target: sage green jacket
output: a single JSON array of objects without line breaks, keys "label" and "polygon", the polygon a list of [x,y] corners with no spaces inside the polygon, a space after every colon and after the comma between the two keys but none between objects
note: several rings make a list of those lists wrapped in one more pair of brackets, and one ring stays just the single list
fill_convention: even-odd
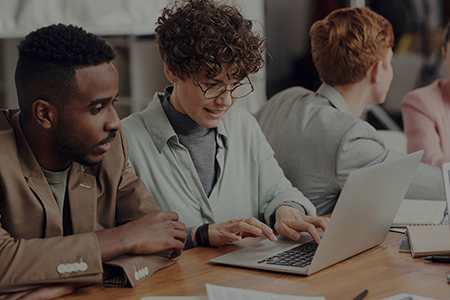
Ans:
[{"label": "sage green jacket", "polygon": [[299,203],[305,210],[308,215],[316,215],[316,209],[309,200],[287,180],[274,157],[274,153],[266,140],[253,116],[238,104],[231,107],[223,117],[217,128],[217,148],[216,161],[218,165],[218,177],[209,197],[205,193],[188,150],[181,144],[162,107],[164,93],[157,93],[144,111],[130,115],[121,122],[126,133],[129,144],[129,162],[136,174],[140,177],[163,210],[178,212],[181,221],[188,227],[196,226],[206,223],[218,223],[241,217],[255,217],[271,226],[273,221],[271,217],[279,206],[292,201]]}]

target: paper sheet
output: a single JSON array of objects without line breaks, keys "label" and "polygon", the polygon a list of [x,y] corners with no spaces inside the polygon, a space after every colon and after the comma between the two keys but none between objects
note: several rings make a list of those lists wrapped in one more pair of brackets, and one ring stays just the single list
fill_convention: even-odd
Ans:
[{"label": "paper sheet", "polygon": [[209,300],[326,300],[326,297],[310,297],[287,295],[275,294],[271,293],[242,289],[226,287],[221,286],[213,285],[206,283],[206,287]]},{"label": "paper sheet", "polygon": [[414,295],[405,293],[402,293],[386,298],[380,300],[436,300],[432,298],[431,298]]},{"label": "paper sheet", "polygon": [[147,297],[143,297],[139,300],[208,300],[208,297],[206,296],[151,296]]},{"label": "paper sheet", "polygon": [[160,296],[144,297],[139,300],[326,300],[326,297],[310,297],[287,295],[283,295],[244,289],[235,288],[219,286],[206,283],[206,288],[208,296],[182,296],[168,297]]},{"label": "paper sheet", "polygon": [[[139,300],[326,300],[326,297],[313,297],[297,296],[276,294],[264,292],[219,286],[206,283],[206,287],[208,296],[160,296],[144,297]],[[404,293],[400,293],[380,300],[434,300],[436,299]]]}]

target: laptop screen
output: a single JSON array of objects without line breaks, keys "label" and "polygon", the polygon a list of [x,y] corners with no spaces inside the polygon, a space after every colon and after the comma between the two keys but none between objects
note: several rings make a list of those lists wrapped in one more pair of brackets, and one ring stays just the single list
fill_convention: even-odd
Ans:
[{"label": "laptop screen", "polygon": [[[445,192],[446,196],[447,206],[447,212],[448,214],[448,209],[450,206],[450,162],[447,162],[442,165],[442,167],[443,175]],[[450,225],[450,222],[449,223]]]}]

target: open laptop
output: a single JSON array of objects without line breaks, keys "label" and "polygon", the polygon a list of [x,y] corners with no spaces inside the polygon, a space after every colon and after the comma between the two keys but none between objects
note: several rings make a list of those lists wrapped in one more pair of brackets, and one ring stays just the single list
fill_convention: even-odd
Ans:
[{"label": "open laptop", "polygon": [[[318,246],[314,242],[308,233],[303,233],[300,241],[293,241],[281,236],[277,241],[273,242],[267,239],[249,247],[243,248],[210,260],[214,263],[305,275],[309,275],[328,267],[377,245],[381,243],[385,238],[410,184],[423,155],[423,150],[383,163],[367,167],[351,172],[342,190],[327,227]],[[307,263],[303,262],[299,254],[293,254],[298,246],[303,249],[298,251],[308,251],[302,248],[317,248]],[[297,259],[299,263],[294,266],[288,265]]]},{"label": "open laptop", "polygon": [[442,169],[444,182],[444,186],[446,195],[447,207],[447,211],[449,210],[450,204],[450,162],[445,162],[444,164],[443,162]]},{"label": "open laptop", "polygon": [[[450,225],[450,162],[445,162],[444,164],[443,162],[442,168],[444,183],[444,187],[446,196],[447,206],[447,212],[449,215],[449,227]],[[450,275],[448,275],[447,278],[448,283],[450,283]]]}]

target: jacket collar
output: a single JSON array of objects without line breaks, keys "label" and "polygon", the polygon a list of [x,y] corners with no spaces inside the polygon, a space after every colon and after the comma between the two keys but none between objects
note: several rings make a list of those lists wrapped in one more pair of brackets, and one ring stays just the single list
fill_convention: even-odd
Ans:
[{"label": "jacket collar", "polygon": [[39,164],[25,137],[20,124],[19,117],[20,113],[13,115],[10,123],[14,130],[17,147],[18,158],[21,166],[24,177],[31,189],[42,204],[43,205],[46,217],[45,237],[60,236],[64,233],[63,232],[59,210],[50,188],[43,172],[41,169]]},{"label": "jacket collar", "polygon": [[319,88],[316,93],[327,99],[331,104],[333,106],[338,110],[342,112],[345,112],[351,114],[351,112],[347,104],[344,99],[338,91],[331,86],[325,83],[323,83]]},{"label": "jacket collar", "polygon": [[16,140],[19,159],[24,177],[28,180],[33,174],[43,175],[45,180],[44,175],[40,168],[40,166],[32,150],[27,141],[20,124],[20,112],[11,117],[11,125],[14,130]]},{"label": "jacket collar", "polygon": [[[43,205],[46,216],[46,226],[45,237],[59,236],[63,235],[63,231],[60,213],[53,195],[43,172],[23,133],[19,119],[19,112],[11,118],[11,125],[15,131],[18,155],[24,177],[30,187]],[[86,173],[87,167],[74,162],[69,173],[68,182],[66,193],[69,201],[64,204],[70,204],[71,215],[78,216],[72,219],[72,225],[74,233],[90,232],[95,230],[95,223],[97,211],[97,195],[96,176]]]}]

